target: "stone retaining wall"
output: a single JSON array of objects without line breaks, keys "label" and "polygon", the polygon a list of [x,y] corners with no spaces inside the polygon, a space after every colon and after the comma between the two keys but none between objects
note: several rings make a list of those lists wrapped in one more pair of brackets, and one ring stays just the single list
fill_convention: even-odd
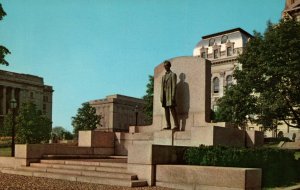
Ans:
[{"label": "stone retaining wall", "polygon": [[156,186],[166,187],[180,189],[190,190],[197,189],[207,189],[205,190],[214,189],[236,189],[247,189],[256,190],[261,189],[261,169],[251,168],[242,168],[222,167],[200,166],[173,165],[172,165],[156,165]]}]

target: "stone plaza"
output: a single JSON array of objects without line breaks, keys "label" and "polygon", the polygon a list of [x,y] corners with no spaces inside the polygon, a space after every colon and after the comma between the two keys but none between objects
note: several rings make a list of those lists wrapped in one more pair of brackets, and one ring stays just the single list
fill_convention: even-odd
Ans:
[{"label": "stone plaza", "polygon": [[[79,131],[78,144],[61,144],[57,143],[43,144],[17,144],[15,157],[0,157],[0,169],[2,173],[67,180],[72,181],[131,187],[156,186],[178,189],[231,190],[245,189],[258,190],[262,188],[262,168],[246,168],[187,165],[183,163],[183,154],[189,147],[213,146],[244,147],[248,148],[259,147],[264,144],[264,133],[259,126],[248,126],[243,130],[232,127],[226,123],[212,123],[211,118],[211,111],[217,110],[217,101],[224,95],[224,91],[236,82],[233,77],[233,70],[242,66],[237,61],[238,55],[243,52],[246,44],[252,35],[240,28],[235,28],[202,37],[193,50],[193,55],[176,57],[168,59],[171,64],[171,71],[177,75],[175,100],[179,127],[171,118],[171,130],[166,119],[166,111],[161,102],[161,94],[166,82],[162,80],[167,70],[163,62],[157,64],[154,71],[153,119],[151,123],[145,122],[145,116],[141,111],[146,103],[140,99],[118,94],[106,96],[102,99],[90,100],[89,104],[96,109],[96,114],[102,116],[101,126],[92,131]],[[8,102],[12,99],[16,99],[19,105],[23,102],[33,100],[46,115],[51,119],[52,115],[52,96],[53,90],[51,86],[44,85],[43,79],[39,77],[9,72],[0,71],[0,118],[7,114],[8,108]],[[299,20],[300,0],[286,0],[286,6],[282,16],[288,16]],[[300,147],[299,141],[290,143],[280,143],[280,147],[291,148],[289,145]],[[281,129],[286,134],[290,133],[289,129]]]}]

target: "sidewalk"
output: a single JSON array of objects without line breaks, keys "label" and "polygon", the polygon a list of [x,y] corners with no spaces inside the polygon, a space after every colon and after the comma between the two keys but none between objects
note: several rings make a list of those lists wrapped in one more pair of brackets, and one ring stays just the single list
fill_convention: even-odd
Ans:
[{"label": "sidewalk", "polygon": [[132,189],[141,190],[171,190],[167,188],[157,187],[146,187],[132,188],[116,186],[112,186],[96,184],[77,182],[70,181],[60,180],[45,178],[31,177],[27,176],[13,175],[0,173],[0,188],[2,189],[17,190],[128,190]]}]

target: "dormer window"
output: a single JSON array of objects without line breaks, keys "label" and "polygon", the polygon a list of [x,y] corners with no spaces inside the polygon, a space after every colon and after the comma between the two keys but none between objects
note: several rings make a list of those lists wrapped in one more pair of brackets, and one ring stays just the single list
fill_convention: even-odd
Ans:
[{"label": "dormer window", "polygon": [[204,48],[202,45],[202,48],[200,50],[200,57],[206,59],[208,54],[208,48]]},{"label": "dormer window", "polygon": [[213,46],[215,42],[215,39],[211,38],[209,41],[209,46]]},{"label": "dormer window", "polygon": [[219,57],[219,53],[218,49],[216,49],[212,52],[214,52],[214,59],[218,58]]},{"label": "dormer window", "polygon": [[229,47],[227,47],[227,56],[232,56],[233,55],[233,51],[231,46]]},{"label": "dormer window", "polygon": [[206,58],[206,52],[201,52],[201,58]]},{"label": "dormer window", "polygon": [[232,56],[234,53],[234,42],[227,41],[226,46],[226,55],[228,56]]},{"label": "dormer window", "polygon": [[227,35],[223,35],[221,39],[221,44],[223,44],[227,42],[228,38],[228,36]]}]

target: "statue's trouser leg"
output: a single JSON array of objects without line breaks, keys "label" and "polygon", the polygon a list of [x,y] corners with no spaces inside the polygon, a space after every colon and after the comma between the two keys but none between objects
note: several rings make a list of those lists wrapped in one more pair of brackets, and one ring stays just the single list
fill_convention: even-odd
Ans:
[{"label": "statue's trouser leg", "polygon": [[165,119],[166,117],[167,128],[171,128],[170,115],[170,111],[169,107],[165,107]]},{"label": "statue's trouser leg", "polygon": [[176,109],[174,108],[176,107],[171,107],[170,110],[171,108],[171,112],[174,120],[175,128],[179,128],[179,123]]}]

